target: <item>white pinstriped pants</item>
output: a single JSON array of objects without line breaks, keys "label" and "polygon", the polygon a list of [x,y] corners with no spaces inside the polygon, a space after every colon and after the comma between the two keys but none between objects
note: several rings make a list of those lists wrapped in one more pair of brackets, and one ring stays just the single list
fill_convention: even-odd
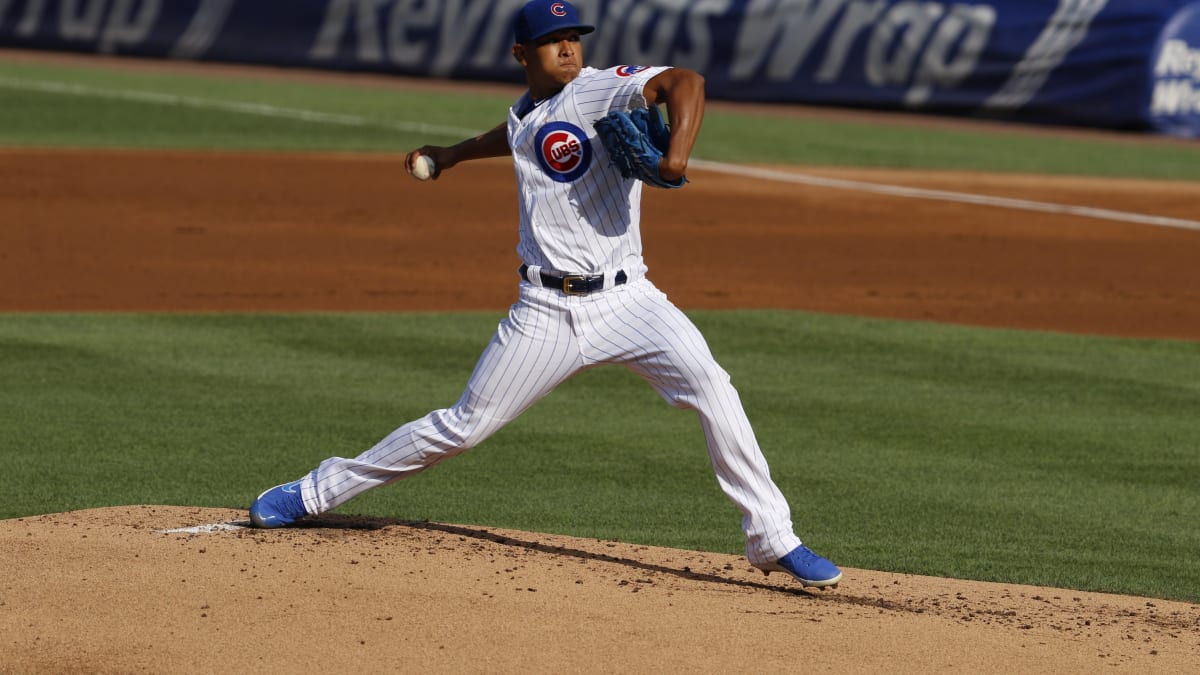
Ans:
[{"label": "white pinstriped pants", "polygon": [[715,361],[701,332],[649,280],[642,278],[612,289],[583,296],[568,296],[559,291],[522,283],[518,300],[482,354],[459,401],[451,408],[438,410],[398,428],[366,452],[353,459],[330,457],[301,481],[301,492],[309,513],[326,512],[370,488],[408,477],[481,443],[573,375],[590,366],[609,363],[624,365],[645,379],[672,405],[697,410],[719,486],[743,513],[742,526],[747,536],[746,555],[752,564],[772,563],[802,543],[793,530],[788,504],[772,479],[737,393],[724,369]]}]

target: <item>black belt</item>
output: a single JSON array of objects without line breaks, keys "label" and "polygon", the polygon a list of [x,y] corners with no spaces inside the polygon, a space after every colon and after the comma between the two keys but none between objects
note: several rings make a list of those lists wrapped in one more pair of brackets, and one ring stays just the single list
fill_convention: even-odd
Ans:
[{"label": "black belt", "polygon": [[[590,275],[567,275],[563,277],[554,276],[541,271],[540,276],[543,287],[559,290],[568,295],[585,295],[598,291],[603,290],[605,282],[604,274]],[[614,286],[625,284],[629,278],[623,270],[618,272],[614,275],[613,282]],[[518,269],[522,279],[528,280],[527,274],[528,266],[524,264]]]}]

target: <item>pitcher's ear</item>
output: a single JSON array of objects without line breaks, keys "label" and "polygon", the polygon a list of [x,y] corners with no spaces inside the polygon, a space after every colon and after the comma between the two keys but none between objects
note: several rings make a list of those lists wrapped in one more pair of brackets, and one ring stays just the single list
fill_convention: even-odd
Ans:
[{"label": "pitcher's ear", "polygon": [[526,66],[526,58],[525,47],[523,44],[517,43],[512,47],[512,54],[515,60],[523,66]]}]

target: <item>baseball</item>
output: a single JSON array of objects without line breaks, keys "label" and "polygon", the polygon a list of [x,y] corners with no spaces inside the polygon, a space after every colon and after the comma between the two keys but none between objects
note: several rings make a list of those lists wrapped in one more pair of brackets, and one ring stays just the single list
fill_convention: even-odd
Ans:
[{"label": "baseball", "polygon": [[425,181],[432,177],[434,170],[434,162],[429,156],[421,155],[414,160],[411,174],[419,180]]}]

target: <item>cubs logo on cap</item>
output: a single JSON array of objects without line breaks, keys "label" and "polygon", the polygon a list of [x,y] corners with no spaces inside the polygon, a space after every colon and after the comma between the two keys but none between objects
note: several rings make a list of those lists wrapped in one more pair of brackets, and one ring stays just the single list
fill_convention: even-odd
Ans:
[{"label": "cubs logo on cap", "polygon": [[570,29],[578,30],[581,35],[594,32],[595,27],[581,22],[575,7],[567,2],[552,0],[532,0],[523,6],[514,19],[513,24],[515,43],[527,43],[559,30]]},{"label": "cubs logo on cap", "polygon": [[592,158],[592,149],[586,134],[579,128],[569,123],[560,121],[550,123],[541,128],[535,136],[535,154],[544,172],[555,182],[572,182],[582,176],[589,168]]}]

